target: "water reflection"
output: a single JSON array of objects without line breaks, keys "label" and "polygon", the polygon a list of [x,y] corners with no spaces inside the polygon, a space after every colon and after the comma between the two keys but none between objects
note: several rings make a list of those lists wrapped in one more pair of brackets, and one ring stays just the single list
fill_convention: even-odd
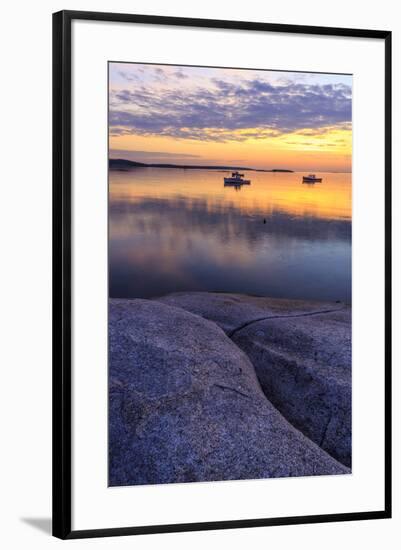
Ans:
[{"label": "water reflection", "polygon": [[225,181],[224,186],[225,187],[230,187],[237,191],[241,190],[244,184],[240,184],[226,183]]},{"label": "water reflection", "polygon": [[349,174],[324,174],[323,183],[312,186],[303,186],[301,174],[252,173],[252,186],[239,190],[224,187],[222,172],[154,169],[139,169],[127,172],[110,172],[109,233],[110,291],[111,297],[150,297],[180,290],[207,290],[237,292],[270,296],[318,299],[351,300],[351,181]]}]

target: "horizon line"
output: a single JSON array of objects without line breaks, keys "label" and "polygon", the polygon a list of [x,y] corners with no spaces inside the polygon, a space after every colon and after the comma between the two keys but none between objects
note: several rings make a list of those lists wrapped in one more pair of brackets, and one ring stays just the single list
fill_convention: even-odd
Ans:
[{"label": "horizon line", "polygon": [[138,167],[159,168],[197,169],[237,169],[253,171],[266,172],[281,171],[291,173],[297,173],[308,172],[309,170],[313,170],[317,173],[348,173],[352,174],[352,170],[317,170],[312,168],[303,170],[284,168],[257,168],[244,166],[232,165],[188,164],[164,163],[147,163],[119,157],[117,158],[113,158],[109,156],[108,161],[122,161],[139,165]]}]

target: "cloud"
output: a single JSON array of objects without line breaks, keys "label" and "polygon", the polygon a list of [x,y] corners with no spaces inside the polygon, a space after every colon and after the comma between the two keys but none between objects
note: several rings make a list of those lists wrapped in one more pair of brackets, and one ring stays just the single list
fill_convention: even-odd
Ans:
[{"label": "cloud", "polygon": [[[171,87],[139,86],[135,89],[112,90],[110,100],[110,132],[115,135],[128,133],[144,135],[161,135],[179,138],[214,141],[242,140],[302,131],[305,136],[317,135],[322,127],[336,127],[349,128],[351,120],[351,87],[344,84],[308,84],[300,82],[287,82],[271,84],[260,79],[232,81],[220,79],[212,79],[210,87],[185,88]],[[165,78],[167,74],[161,69],[157,69],[159,77]]]},{"label": "cloud", "polygon": [[133,73],[128,73],[124,71],[118,71],[119,76],[124,79],[128,81],[136,81],[140,78],[139,77],[137,74]]},{"label": "cloud", "polygon": [[173,73],[175,77],[181,79],[185,79],[189,78],[187,74],[186,74],[180,70],[177,71]]}]

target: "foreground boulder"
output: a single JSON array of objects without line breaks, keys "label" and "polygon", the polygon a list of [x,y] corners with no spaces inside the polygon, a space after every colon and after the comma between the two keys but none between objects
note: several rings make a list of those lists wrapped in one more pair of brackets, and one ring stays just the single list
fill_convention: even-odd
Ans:
[{"label": "foreground boulder", "polygon": [[233,294],[193,292],[171,294],[159,299],[164,303],[176,305],[216,322],[249,357],[265,394],[269,400],[293,425],[343,464],[351,467],[351,308],[340,303],[326,303],[295,300],[284,300]]},{"label": "foreground boulder", "polygon": [[343,464],[351,467],[351,407],[352,403],[351,380],[351,310],[347,310],[311,316],[265,320],[252,324],[237,332],[233,337],[233,341],[247,354],[254,366],[259,380],[265,394],[280,412],[297,428]]},{"label": "foreground boulder", "polygon": [[181,309],[146,300],[111,300],[109,315],[109,346],[110,352],[109,375],[109,485],[157,484],[175,482],[223,480],[350,473],[348,469],[334,459],[292,426],[266,398],[261,389],[251,362],[217,325]]}]

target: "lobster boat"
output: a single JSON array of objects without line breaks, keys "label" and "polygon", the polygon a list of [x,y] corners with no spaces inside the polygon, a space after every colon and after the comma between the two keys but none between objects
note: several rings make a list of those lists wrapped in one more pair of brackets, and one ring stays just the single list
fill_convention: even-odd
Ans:
[{"label": "lobster boat", "polygon": [[322,178],[317,178],[315,174],[310,174],[307,176],[303,176],[303,183],[312,183],[321,182],[322,180]]},{"label": "lobster boat", "polygon": [[244,174],[238,173],[240,172],[235,171],[234,173],[233,171],[231,177],[224,177],[224,184],[227,185],[239,185],[250,184],[251,182],[250,180],[244,179]]}]

